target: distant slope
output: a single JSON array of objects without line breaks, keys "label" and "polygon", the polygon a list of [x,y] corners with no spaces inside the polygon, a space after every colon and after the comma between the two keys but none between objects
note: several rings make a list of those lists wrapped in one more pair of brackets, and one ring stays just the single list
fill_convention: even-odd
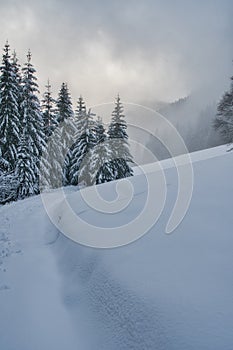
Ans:
[{"label": "distant slope", "polygon": [[178,131],[183,138],[189,151],[192,152],[208,148],[215,147],[224,143],[217,132],[213,127],[213,121],[216,115],[216,111],[217,109],[216,104],[213,100],[211,103],[206,101],[200,93],[196,93],[181,99],[159,109],[159,112],[175,125]]}]

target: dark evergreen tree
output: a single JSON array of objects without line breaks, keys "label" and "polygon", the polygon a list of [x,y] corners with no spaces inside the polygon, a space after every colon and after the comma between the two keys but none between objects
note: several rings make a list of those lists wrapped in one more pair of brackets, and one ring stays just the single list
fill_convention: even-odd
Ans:
[{"label": "dark evergreen tree", "polygon": [[217,111],[217,115],[214,124],[215,129],[218,130],[223,139],[226,143],[232,143],[233,141],[233,75],[231,78],[231,85],[229,91],[224,94],[218,105]]},{"label": "dark evergreen tree", "polygon": [[22,80],[21,71],[21,67],[18,60],[16,52],[14,50],[12,58],[12,63],[13,69],[15,74],[18,87],[18,100],[19,118],[20,119],[19,126],[19,135],[22,135],[23,131],[23,113],[21,107],[23,99],[23,95]]},{"label": "dark evergreen tree", "polygon": [[63,122],[67,119],[72,118],[74,117],[74,113],[72,107],[72,103],[70,95],[67,84],[66,83],[62,83],[61,88],[58,95],[57,104],[57,108],[58,116],[57,118],[59,123]]},{"label": "dark evergreen tree", "polygon": [[37,79],[35,76],[35,70],[31,62],[31,54],[29,51],[27,57],[27,62],[24,67],[23,70],[22,87],[23,85],[23,100],[21,105],[24,121],[24,133],[25,141],[29,150],[30,154],[33,158],[34,170],[37,181],[34,185],[34,190],[36,194],[38,191],[39,169],[40,165],[40,159],[42,151],[45,146],[45,137],[43,125],[43,119],[39,101],[38,97],[39,89],[38,91]]},{"label": "dark evergreen tree", "polygon": [[96,180],[94,174],[95,166],[93,162],[93,155],[92,151],[96,143],[95,124],[93,120],[93,115],[90,108],[86,116],[86,120],[85,131],[81,135],[77,144],[77,149],[79,149],[79,153],[80,155],[78,159],[79,166],[79,170],[78,179],[79,183],[88,186],[95,184]]},{"label": "dark evergreen tree", "polygon": [[98,184],[108,182],[112,180],[113,180],[113,170],[111,166],[111,154],[109,142],[107,138],[106,132],[101,118],[99,117],[98,116],[96,123],[95,132],[96,130],[96,143],[97,143],[92,153],[92,160],[94,169],[95,183]]},{"label": "dark evergreen tree", "polygon": [[75,111],[75,116],[74,120],[75,126],[75,131],[74,140],[67,155],[66,162],[67,162],[66,171],[66,184],[68,185],[73,184],[77,185],[78,183],[78,174],[79,164],[77,164],[78,151],[77,147],[77,143],[79,138],[81,134],[84,129],[86,112],[86,108],[85,103],[82,97],[80,96],[77,103],[77,107]]},{"label": "dark evergreen tree", "polygon": [[102,143],[106,140],[107,137],[105,128],[103,122],[102,118],[99,116],[98,116],[96,121],[95,124],[96,141],[97,144]]},{"label": "dark evergreen tree", "polygon": [[62,153],[62,147],[63,147],[61,135],[61,128],[57,127],[49,138],[47,143],[46,148],[42,155],[41,165],[40,178],[40,190],[51,189],[57,188],[63,186],[63,171],[64,157]]},{"label": "dark evergreen tree", "polygon": [[95,146],[96,142],[95,130],[94,125],[93,119],[93,115],[89,109],[88,113],[83,100],[81,96],[78,101],[78,104],[76,112],[76,127],[77,131],[75,137],[75,142],[71,150],[70,157],[71,161],[70,174],[70,183],[73,185],[83,184],[88,186],[93,184],[91,154],[91,149]]},{"label": "dark evergreen tree", "polygon": [[21,67],[19,63],[19,61],[17,57],[16,51],[14,49],[12,57],[12,63],[14,70],[15,73],[19,84],[21,83],[21,75],[20,70],[21,72]]},{"label": "dark evergreen tree", "polygon": [[80,96],[77,103],[77,107],[75,113],[75,122],[76,128],[78,133],[81,134],[83,130],[85,130],[87,112],[85,103],[82,96]]},{"label": "dark evergreen tree", "polygon": [[60,134],[61,138],[61,148],[60,152],[62,153],[64,159],[63,170],[63,183],[66,185],[70,184],[69,174],[70,174],[71,159],[71,155],[70,150],[73,143],[76,130],[76,127],[74,121],[74,113],[72,107],[72,103],[70,95],[67,85],[68,84],[62,83],[61,88],[58,95],[57,104],[57,119],[59,123]]},{"label": "dark evergreen tree", "polygon": [[112,119],[108,131],[108,135],[110,143],[111,159],[111,164],[108,166],[112,168],[113,179],[118,179],[128,177],[133,175],[133,171],[129,163],[133,163],[133,159],[129,149],[128,141],[127,126],[123,112],[123,107],[119,95],[116,99],[114,112],[113,110],[112,115]]},{"label": "dark evergreen tree", "polygon": [[44,131],[46,138],[47,138],[52,135],[53,132],[58,123],[57,122],[57,116],[55,106],[56,101],[53,99],[51,91],[51,86],[48,79],[48,82],[46,86],[46,91],[43,96],[42,103],[42,111],[43,117]]},{"label": "dark evergreen tree", "polygon": [[19,84],[16,73],[9,54],[10,49],[8,43],[5,44],[2,65],[0,68],[1,75],[0,78],[0,151],[1,159],[0,164],[4,164],[4,169],[14,170],[16,165],[17,152],[17,148],[19,143],[20,127],[19,128],[20,123],[19,104]]},{"label": "dark evergreen tree", "polygon": [[18,181],[17,196],[18,199],[23,199],[37,193],[37,185],[35,188],[35,184],[37,183],[37,174],[34,154],[31,153],[31,149],[27,142],[27,138],[23,133],[18,149],[18,157],[16,169],[16,173]]}]

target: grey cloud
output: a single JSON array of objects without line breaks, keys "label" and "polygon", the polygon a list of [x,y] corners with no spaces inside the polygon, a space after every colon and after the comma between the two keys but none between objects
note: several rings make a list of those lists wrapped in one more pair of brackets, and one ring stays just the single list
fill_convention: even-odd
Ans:
[{"label": "grey cloud", "polygon": [[186,0],[170,1],[153,0],[141,1],[137,0],[99,1],[54,1],[10,1],[2,3],[1,35],[2,47],[7,37],[23,61],[27,48],[31,48],[38,73],[41,90],[49,76],[56,92],[62,81],[68,81],[75,99],[81,93],[86,96],[90,104],[105,102],[113,98],[119,90],[125,99],[134,102],[161,100],[171,101],[187,94],[194,90],[202,89],[209,99],[215,99],[228,84],[228,78],[231,73],[233,53],[232,37],[233,27],[232,21],[233,7],[232,1],[227,0],[219,1],[194,1]]}]

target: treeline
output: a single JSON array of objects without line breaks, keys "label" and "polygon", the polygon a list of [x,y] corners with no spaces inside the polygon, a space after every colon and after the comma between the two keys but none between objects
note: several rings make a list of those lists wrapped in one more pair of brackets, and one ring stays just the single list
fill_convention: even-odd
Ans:
[{"label": "treeline", "polygon": [[133,160],[129,150],[127,128],[122,104],[119,95],[116,99],[109,126],[107,131],[101,118],[94,115],[91,110],[87,110],[85,103],[82,97],[78,99],[75,111],[73,111],[71,97],[66,82],[62,84],[56,101],[52,96],[50,83],[48,83],[42,100],[40,102],[36,75],[36,71],[31,61],[32,53],[28,52],[26,64],[21,68],[15,52],[11,55],[8,41],[5,45],[0,70],[0,203],[4,204],[10,201],[24,198],[35,194],[39,194],[41,190],[55,188],[62,186],[73,185],[89,186],[127,177],[133,174],[131,166]]},{"label": "treeline", "polygon": [[224,142],[229,143],[233,143],[233,76],[230,78],[231,82],[229,91],[225,92],[218,105],[217,110],[217,115],[214,124],[215,129],[218,130]]}]

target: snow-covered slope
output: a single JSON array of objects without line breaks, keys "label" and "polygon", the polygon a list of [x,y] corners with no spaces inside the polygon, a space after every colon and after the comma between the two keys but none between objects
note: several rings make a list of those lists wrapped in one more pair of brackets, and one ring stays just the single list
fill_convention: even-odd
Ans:
[{"label": "snow-covered slope", "polygon": [[[190,349],[233,350],[233,273],[233,243],[232,194],[233,152],[226,153],[226,147],[220,147],[215,149],[191,154],[194,170],[194,191],[190,207],[180,226],[170,235],[164,235],[165,227],[176,198],[177,181],[172,159],[161,163],[166,175],[167,197],[165,209],[157,222],[147,234],[132,244],[115,249],[101,250],[82,246],[59,234],[47,216],[39,196],[5,206],[0,208],[1,227],[0,240],[0,350],[48,350],[52,349],[105,350],[148,349],[185,350]],[[111,220],[124,223],[126,218],[138,211],[144,196],[140,194],[140,183],[143,188],[143,176],[139,175],[133,179],[137,184],[138,190],[135,196],[134,213],[130,213],[130,205],[124,211],[114,214]],[[109,215],[100,214],[88,208],[80,213],[83,220],[89,220],[93,223],[99,221],[100,215],[103,226],[108,226]],[[102,185],[101,191],[107,198],[115,183]],[[145,171],[152,174],[157,168],[152,164],[145,167]],[[67,189],[70,203],[74,197],[73,189]]]}]

